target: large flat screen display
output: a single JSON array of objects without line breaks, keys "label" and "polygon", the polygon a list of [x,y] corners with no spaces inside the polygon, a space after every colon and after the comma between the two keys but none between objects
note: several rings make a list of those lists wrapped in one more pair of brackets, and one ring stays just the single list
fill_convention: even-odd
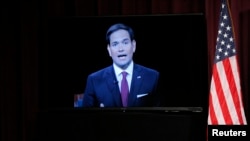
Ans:
[{"label": "large flat screen display", "polygon": [[112,60],[108,53],[106,39],[106,32],[111,25],[117,23],[123,23],[130,26],[134,31],[136,43],[136,50],[133,57],[133,62],[157,70],[160,74],[157,91],[160,96],[161,102],[163,107],[206,107],[207,103],[208,87],[208,71],[206,33],[205,16],[201,13],[196,13],[192,14],[149,15],[113,16],[76,17],[51,17],[48,21],[48,45],[42,54],[46,60],[44,65],[47,69],[46,77],[47,81],[42,85],[47,87],[47,91],[49,98],[49,107],[73,107],[74,95],[84,93],[88,75],[105,67],[112,65]]}]

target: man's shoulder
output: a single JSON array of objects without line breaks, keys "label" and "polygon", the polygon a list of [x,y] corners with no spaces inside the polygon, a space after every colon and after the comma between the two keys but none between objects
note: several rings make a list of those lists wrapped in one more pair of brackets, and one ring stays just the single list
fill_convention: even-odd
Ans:
[{"label": "man's shoulder", "polygon": [[108,67],[103,68],[94,72],[93,72],[89,75],[90,77],[103,76],[103,74],[110,73],[112,70],[112,66],[108,66]]},{"label": "man's shoulder", "polygon": [[140,71],[143,71],[149,73],[159,74],[159,72],[155,69],[148,67],[138,64],[135,64],[134,68],[135,66],[135,70],[136,69]]}]

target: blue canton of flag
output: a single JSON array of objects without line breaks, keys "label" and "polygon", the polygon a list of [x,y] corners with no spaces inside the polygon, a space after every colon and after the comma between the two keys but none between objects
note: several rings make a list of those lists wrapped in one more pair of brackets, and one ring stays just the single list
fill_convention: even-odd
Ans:
[{"label": "blue canton of flag", "polygon": [[231,20],[229,15],[229,11],[227,9],[225,1],[223,1],[222,4],[222,9],[220,15],[219,26],[217,40],[216,50],[215,59],[215,63],[224,59],[231,56],[236,55],[236,52],[235,45]]}]

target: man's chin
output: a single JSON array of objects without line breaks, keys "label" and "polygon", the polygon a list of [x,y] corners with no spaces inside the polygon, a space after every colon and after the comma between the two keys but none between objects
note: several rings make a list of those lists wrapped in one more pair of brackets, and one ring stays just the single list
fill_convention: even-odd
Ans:
[{"label": "man's chin", "polygon": [[126,69],[128,67],[129,63],[130,62],[125,62],[127,63],[121,63],[117,64],[117,66],[123,69]]}]

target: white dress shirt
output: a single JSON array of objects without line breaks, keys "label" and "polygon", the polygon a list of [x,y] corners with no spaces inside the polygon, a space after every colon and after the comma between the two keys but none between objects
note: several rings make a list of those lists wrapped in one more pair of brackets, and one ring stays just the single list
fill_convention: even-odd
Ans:
[{"label": "white dress shirt", "polygon": [[129,65],[126,70],[123,70],[120,68],[115,64],[113,64],[114,69],[117,81],[118,81],[118,85],[121,92],[121,86],[122,74],[120,74],[124,71],[126,71],[128,73],[126,78],[127,78],[128,85],[129,87],[129,92],[130,90],[132,78],[133,73],[133,69],[134,65],[133,60]]}]

